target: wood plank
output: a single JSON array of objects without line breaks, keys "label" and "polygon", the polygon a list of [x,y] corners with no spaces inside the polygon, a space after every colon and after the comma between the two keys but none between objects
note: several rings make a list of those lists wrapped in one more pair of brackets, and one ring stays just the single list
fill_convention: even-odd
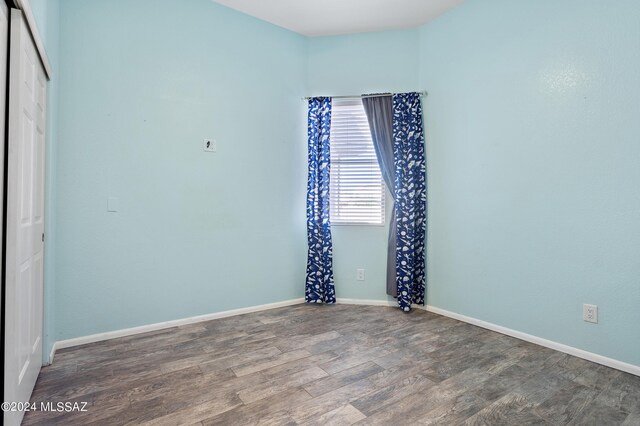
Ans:
[{"label": "wood plank", "polygon": [[380,410],[384,410],[389,405],[394,404],[412,394],[425,392],[430,388],[434,387],[435,383],[423,376],[418,374],[401,380],[391,385],[382,388],[351,401],[351,404],[366,415],[370,415]]},{"label": "wood plank", "polygon": [[331,375],[304,385],[303,388],[311,395],[315,397],[363,379],[383,371],[383,368],[372,362],[367,362],[362,364],[342,371],[333,375]]},{"label": "wood plank", "polygon": [[274,413],[286,412],[287,416],[285,420],[293,422],[288,413],[288,409],[311,399],[312,398],[303,388],[292,388],[266,398],[261,399],[252,403],[245,404],[216,416],[209,417],[201,422],[206,426],[211,426],[218,425],[223,426],[233,424],[256,424],[262,419]]},{"label": "wood plank", "polygon": [[294,374],[275,379],[269,381],[240,391],[238,394],[244,403],[250,403],[287,390],[289,388],[293,388],[298,387],[317,379],[324,377],[328,375],[324,370],[314,366]]},{"label": "wood plank", "polygon": [[326,413],[341,407],[355,398],[373,391],[377,388],[369,379],[364,379],[359,381],[324,394],[291,408],[290,413],[291,417],[298,423],[303,423],[314,419]]},{"label": "wood plank", "polygon": [[632,412],[636,410],[640,407],[640,377],[626,373],[620,372],[615,381],[612,381],[598,397],[598,400],[607,405],[622,409],[628,412]]},{"label": "wood plank", "polygon": [[469,418],[463,423],[465,426],[488,425],[550,425],[552,424],[539,417],[533,411],[534,405],[526,397],[514,393],[510,393],[499,399]]},{"label": "wood plank", "polygon": [[367,417],[352,406],[348,404],[328,412],[316,418],[310,420],[300,425],[309,426],[313,425],[324,426],[349,426]]},{"label": "wood plank", "polygon": [[584,386],[576,382],[570,382],[567,386],[555,391],[551,390],[550,397],[546,400],[535,409],[536,414],[554,424],[567,424],[571,419],[575,418],[593,402],[599,393],[597,389],[590,387]]},{"label": "wood plank", "polygon": [[265,370],[297,360],[311,356],[311,353],[306,350],[294,350],[289,352],[283,353],[246,362],[246,363],[234,366],[232,369],[237,376],[241,376]]},{"label": "wood plank", "polygon": [[595,401],[583,410],[567,424],[571,426],[590,426],[613,425],[619,425],[624,423],[629,416],[628,412],[620,408],[618,408],[608,405],[601,400],[597,399]]}]

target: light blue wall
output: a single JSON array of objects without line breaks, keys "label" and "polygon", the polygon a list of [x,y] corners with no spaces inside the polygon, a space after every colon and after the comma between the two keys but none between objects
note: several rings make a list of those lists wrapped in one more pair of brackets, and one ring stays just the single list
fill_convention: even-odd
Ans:
[{"label": "light blue wall", "polygon": [[[67,0],[61,4],[59,140],[50,192],[56,195],[55,339],[61,339],[302,296],[305,257],[304,200],[306,137],[303,95],[359,94],[368,92],[428,90],[425,106],[429,185],[428,304],[639,365],[640,350],[639,311],[640,192],[636,189],[640,176],[639,76],[640,46],[639,12],[635,1],[469,1],[420,29],[347,36],[306,39],[203,0],[177,3],[178,0],[102,1]],[[387,227],[333,227],[337,297],[387,300],[384,290]],[[600,324],[594,325],[581,321],[582,302],[600,306]],[[205,136],[219,139],[219,153],[203,154],[199,145]],[[106,213],[107,196],[120,198],[120,212]],[[367,281],[355,281],[355,268],[366,268]],[[32,0],[37,17],[45,2]]]},{"label": "light blue wall", "polygon": [[[344,36],[309,38],[308,58],[308,81],[309,93],[313,95],[353,95],[368,93],[413,91],[418,90],[419,42],[419,29],[405,30]],[[334,261],[334,272],[337,298],[387,300],[385,279],[386,275],[386,252],[388,233],[388,220],[385,226],[332,226]],[[364,282],[356,281],[356,272],[357,268],[365,268],[366,278]],[[390,217],[391,197],[387,194],[387,218]]]},{"label": "light blue wall", "polygon": [[55,261],[56,235],[55,218],[56,212],[55,181],[57,164],[56,159],[58,124],[59,76],[59,17],[60,5],[59,0],[29,0],[39,33],[45,47],[52,71],[47,89],[48,95],[47,103],[46,164],[46,182],[45,219],[46,237],[45,250],[44,299],[43,357],[45,363],[49,363],[49,355],[55,339]]},{"label": "light blue wall", "polygon": [[[640,189],[640,30],[640,9],[636,0],[491,1],[471,0],[422,28],[420,86],[430,92],[425,104],[429,185],[428,304],[627,362],[640,366]],[[582,322],[582,303],[599,305],[599,325]]]},{"label": "light blue wall", "polygon": [[[306,248],[304,195],[305,191],[305,112],[305,38],[204,0],[172,0],[102,1],[66,0],[61,3],[60,102],[57,189],[57,247],[55,316],[57,340],[209,313],[302,297]],[[206,137],[218,139],[218,153],[204,153],[201,144]],[[107,213],[107,197],[119,198],[119,212]]]}]

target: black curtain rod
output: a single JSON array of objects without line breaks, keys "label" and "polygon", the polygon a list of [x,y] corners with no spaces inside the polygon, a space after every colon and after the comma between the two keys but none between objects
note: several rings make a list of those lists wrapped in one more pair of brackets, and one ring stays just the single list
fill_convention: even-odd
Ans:
[{"label": "black curtain rod", "polygon": [[[375,97],[390,96],[394,94],[392,93],[379,93],[381,94],[377,94],[355,95],[348,95],[334,96],[330,96],[330,98],[335,99],[349,99],[368,98]],[[421,91],[423,92],[417,92],[422,96],[427,96],[427,92],[425,91]],[[309,100],[315,98],[313,97],[303,97],[302,100]]]}]

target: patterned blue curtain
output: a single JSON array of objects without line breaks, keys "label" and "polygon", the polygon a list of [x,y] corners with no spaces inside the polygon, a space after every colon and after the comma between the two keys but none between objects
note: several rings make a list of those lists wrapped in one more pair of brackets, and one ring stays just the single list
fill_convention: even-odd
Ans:
[{"label": "patterned blue curtain", "polygon": [[393,127],[394,149],[395,181],[394,187],[396,198],[395,210],[397,227],[396,234],[397,243],[396,250],[396,277],[398,302],[401,309],[407,312],[411,310],[412,303],[424,305],[425,293],[425,244],[426,222],[426,171],[421,101],[419,93],[393,94]]},{"label": "patterned blue curtain", "polygon": [[314,98],[309,100],[308,111],[308,175],[307,198],[307,221],[308,253],[306,277],[305,302],[310,303],[335,303],[335,294],[332,261],[332,241],[329,214],[329,202],[330,152],[331,98]]}]

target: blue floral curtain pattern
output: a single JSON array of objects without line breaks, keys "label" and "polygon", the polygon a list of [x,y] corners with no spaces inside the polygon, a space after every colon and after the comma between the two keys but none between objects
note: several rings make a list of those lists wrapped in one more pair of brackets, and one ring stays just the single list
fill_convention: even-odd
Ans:
[{"label": "blue floral curtain pattern", "polygon": [[332,241],[329,211],[330,146],[331,106],[331,98],[311,98],[308,105],[308,175],[307,198],[307,220],[308,254],[306,276],[305,301],[309,303],[335,303],[335,293],[332,262]]},{"label": "blue floral curtain pattern", "polygon": [[396,269],[397,297],[400,308],[407,312],[411,310],[412,303],[424,305],[425,291],[425,272],[426,194],[426,163],[424,149],[424,138],[421,101],[419,93],[393,94],[393,135],[394,139],[395,193],[396,198],[395,211],[397,224]]}]

